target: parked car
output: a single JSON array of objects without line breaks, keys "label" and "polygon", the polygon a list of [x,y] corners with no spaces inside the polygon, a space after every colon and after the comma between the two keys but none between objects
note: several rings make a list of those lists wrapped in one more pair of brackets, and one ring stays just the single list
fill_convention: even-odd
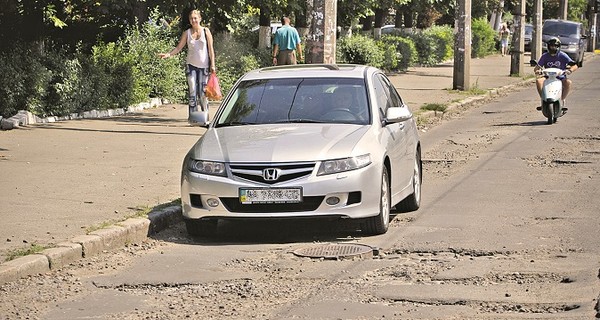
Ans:
[{"label": "parked car", "polygon": [[525,24],[524,37],[524,49],[526,52],[530,52],[531,50],[531,45],[533,30],[534,28],[532,24]]},{"label": "parked car", "polygon": [[542,31],[542,40],[543,42],[542,47],[544,51],[547,51],[546,41],[552,37],[558,37],[562,43],[560,51],[561,50],[566,53],[581,67],[583,63],[584,54],[587,48],[587,38],[582,23],[572,21],[564,20],[549,19],[544,21]]},{"label": "parked car", "polygon": [[388,231],[392,206],[401,211],[415,211],[420,207],[422,174],[421,147],[415,120],[411,112],[385,74],[374,67],[354,65],[307,64],[269,67],[249,72],[238,80],[217,111],[213,121],[208,122],[208,115],[202,112],[194,113],[191,118],[208,129],[185,156],[181,177],[181,195],[183,215],[189,235],[208,235],[216,231],[218,219],[277,219],[290,218],[355,219],[364,234],[382,234]]},{"label": "parked car", "polygon": [[384,25],[381,29],[381,34],[384,35],[388,34],[393,35],[402,35],[403,33],[402,28],[396,28],[396,26],[394,25]]}]

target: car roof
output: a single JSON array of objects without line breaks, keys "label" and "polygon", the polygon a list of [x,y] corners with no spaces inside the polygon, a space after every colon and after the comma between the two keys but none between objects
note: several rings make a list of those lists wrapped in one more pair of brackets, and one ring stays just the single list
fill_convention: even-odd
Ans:
[{"label": "car roof", "polygon": [[360,79],[365,78],[366,75],[378,71],[378,69],[370,66],[351,64],[299,64],[295,65],[287,65],[267,67],[248,72],[241,80],[279,79],[284,78],[351,78]]},{"label": "car roof", "polygon": [[568,24],[581,25],[581,23],[579,22],[571,21],[567,20],[555,19],[546,19],[545,21],[544,19],[544,24],[549,23],[551,24],[556,23]]}]

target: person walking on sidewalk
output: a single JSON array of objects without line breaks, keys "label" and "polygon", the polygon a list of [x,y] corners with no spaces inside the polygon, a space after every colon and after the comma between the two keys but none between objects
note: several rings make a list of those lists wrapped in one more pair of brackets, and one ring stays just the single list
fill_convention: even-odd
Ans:
[{"label": "person walking on sidewalk", "polygon": [[186,75],[189,92],[189,113],[198,111],[198,104],[199,102],[203,111],[208,111],[208,102],[205,96],[205,88],[210,73],[216,72],[215,63],[215,57],[212,34],[208,28],[200,26],[201,18],[201,13],[197,10],[192,10],[189,14],[189,20],[191,27],[183,32],[180,38],[178,45],[168,53],[162,53],[158,55],[162,58],[168,58],[178,54],[187,44],[188,52],[186,59]]},{"label": "person walking on sidewalk", "polygon": [[[557,37],[552,37],[546,42],[547,44],[548,51],[542,54],[535,67],[534,72],[539,75],[542,68],[558,68],[566,71],[567,72],[563,75],[556,78],[562,80],[562,90],[563,110],[567,111],[566,104],[566,97],[568,96],[572,82],[572,81],[566,77],[578,69],[577,63],[570,58],[566,53],[560,51],[561,43],[560,39]],[[536,86],[540,97],[542,96],[543,84],[545,79],[543,76],[538,76],[536,80]],[[540,106],[537,110],[541,110]]]},{"label": "person walking on sidewalk", "polygon": [[499,35],[501,43],[501,52],[502,56],[505,56],[508,52],[508,46],[509,38],[511,33],[506,23],[502,23],[502,25],[499,32]]},{"label": "person walking on sidewalk", "polygon": [[273,65],[297,65],[296,52],[299,60],[303,60],[301,44],[301,39],[296,29],[290,25],[290,19],[284,16],[281,20],[282,26],[276,32],[274,37],[273,56]]}]

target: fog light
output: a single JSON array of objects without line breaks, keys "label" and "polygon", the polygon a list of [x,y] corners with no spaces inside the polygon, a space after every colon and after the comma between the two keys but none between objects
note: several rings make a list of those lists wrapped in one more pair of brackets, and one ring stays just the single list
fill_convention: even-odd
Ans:
[{"label": "fog light", "polygon": [[219,204],[219,200],[215,198],[210,198],[206,200],[206,203],[209,205],[207,206],[213,207],[217,207]]},{"label": "fog light", "polygon": [[326,203],[329,205],[336,205],[340,202],[340,198],[336,196],[332,196],[334,197],[330,197],[326,199]]}]

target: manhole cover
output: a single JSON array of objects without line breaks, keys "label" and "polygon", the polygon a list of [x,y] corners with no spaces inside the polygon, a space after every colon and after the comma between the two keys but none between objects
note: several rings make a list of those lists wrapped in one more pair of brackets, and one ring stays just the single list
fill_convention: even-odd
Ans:
[{"label": "manhole cover", "polygon": [[305,257],[315,258],[338,259],[357,256],[364,257],[373,257],[373,248],[370,246],[359,244],[327,244],[317,246],[302,248],[294,251],[293,253],[298,256]]}]

